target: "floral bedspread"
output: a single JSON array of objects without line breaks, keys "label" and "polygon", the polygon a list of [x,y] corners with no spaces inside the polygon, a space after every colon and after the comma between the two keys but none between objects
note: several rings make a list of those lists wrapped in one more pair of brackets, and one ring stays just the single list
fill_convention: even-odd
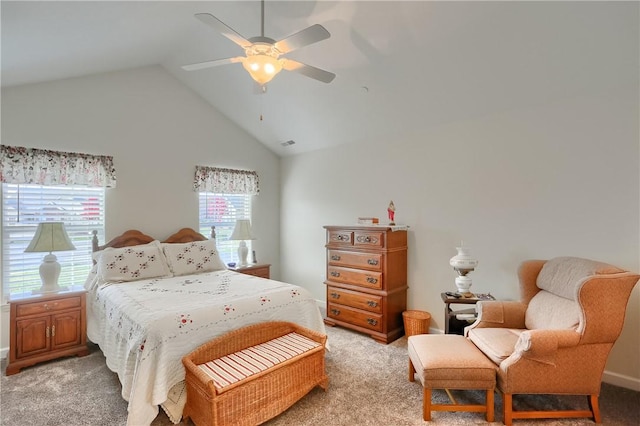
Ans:
[{"label": "floral bedspread", "polygon": [[157,415],[160,403],[175,424],[180,420],[184,403],[183,384],[185,373],[181,360],[183,356],[209,340],[228,331],[250,324],[267,321],[290,321],[325,334],[323,321],[315,300],[307,290],[298,286],[224,270],[194,275],[119,283],[99,283],[97,278],[90,276],[85,286],[89,292],[87,300],[88,336],[91,341],[99,345],[106,358],[107,367],[118,374],[122,387],[122,397],[128,401],[128,425],[149,425]]}]

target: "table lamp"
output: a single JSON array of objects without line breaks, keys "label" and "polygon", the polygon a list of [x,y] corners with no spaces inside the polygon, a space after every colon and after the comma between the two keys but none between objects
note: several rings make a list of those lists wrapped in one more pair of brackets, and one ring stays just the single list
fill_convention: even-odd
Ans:
[{"label": "table lamp", "polygon": [[479,261],[470,255],[470,249],[464,246],[463,241],[460,247],[456,247],[458,254],[450,259],[450,264],[457,273],[459,277],[456,277],[455,282],[458,292],[459,293],[466,297],[471,297],[473,296],[470,290],[472,283],[471,278],[467,276],[469,272],[473,272]]},{"label": "table lamp", "polygon": [[251,232],[251,227],[250,220],[246,219],[237,219],[235,227],[229,239],[232,240],[240,240],[238,251],[239,266],[246,266],[247,264],[248,249],[245,240],[254,240],[255,238]]},{"label": "table lamp", "polygon": [[62,222],[46,222],[39,223],[35,235],[24,252],[49,252],[49,254],[44,256],[43,261],[40,266],[39,270],[42,283],[42,287],[38,290],[34,290],[33,293],[51,293],[63,290],[58,284],[58,280],[61,268],[56,257],[52,252],[57,251],[61,251],[76,250],[68,236]]}]

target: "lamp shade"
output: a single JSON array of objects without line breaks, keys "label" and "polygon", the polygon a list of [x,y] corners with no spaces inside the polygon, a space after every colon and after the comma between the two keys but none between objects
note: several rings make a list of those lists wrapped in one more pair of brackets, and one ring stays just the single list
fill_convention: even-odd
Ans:
[{"label": "lamp shade", "polygon": [[27,252],[47,252],[75,250],[75,247],[72,243],[67,234],[63,222],[45,222],[43,223],[39,223],[35,234],[29,245],[24,251]]},{"label": "lamp shade", "polygon": [[251,225],[250,220],[246,219],[238,219],[234,228],[232,234],[229,239],[232,240],[253,240],[256,238],[252,234],[251,229]]}]

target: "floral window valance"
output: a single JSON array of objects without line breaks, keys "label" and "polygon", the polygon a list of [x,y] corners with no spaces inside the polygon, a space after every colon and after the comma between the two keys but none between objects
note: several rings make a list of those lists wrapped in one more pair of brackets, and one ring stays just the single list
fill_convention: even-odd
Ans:
[{"label": "floral window valance", "polygon": [[253,171],[240,170],[217,168],[201,166],[196,166],[194,182],[194,191],[201,192],[207,192],[231,194],[244,194],[257,195],[259,192],[259,181],[257,173]]},{"label": "floral window valance", "polygon": [[98,187],[116,187],[116,178],[112,156],[100,156],[69,152],[65,152],[0,145],[0,181],[7,183],[49,185],[84,185]]}]

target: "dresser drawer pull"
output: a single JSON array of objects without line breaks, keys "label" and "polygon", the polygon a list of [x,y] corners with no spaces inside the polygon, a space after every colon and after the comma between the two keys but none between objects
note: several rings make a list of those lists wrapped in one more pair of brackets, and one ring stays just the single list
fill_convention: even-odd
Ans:
[{"label": "dresser drawer pull", "polygon": [[379,263],[377,259],[369,259],[368,262],[368,264],[374,266],[378,265],[378,263]]},{"label": "dresser drawer pull", "polygon": [[336,271],[331,271],[330,275],[334,277],[339,277],[340,275],[340,273]]},{"label": "dresser drawer pull", "polygon": [[342,234],[338,234],[335,238],[340,241],[349,241],[349,236],[348,234],[344,235]]},{"label": "dresser drawer pull", "polygon": [[50,328],[47,326],[45,330],[45,334],[46,338],[49,338],[50,336]]},{"label": "dresser drawer pull", "polygon": [[368,318],[367,321],[368,324],[375,326],[379,323],[378,322],[376,319]]},{"label": "dresser drawer pull", "polygon": [[367,304],[368,306],[373,308],[378,307],[378,303],[374,301],[367,301]]},{"label": "dresser drawer pull", "polygon": [[340,310],[333,308],[332,310],[331,308],[331,313],[334,315],[338,316],[340,314]]},{"label": "dresser drawer pull", "polygon": [[369,283],[374,284],[375,284],[379,281],[375,278],[371,277],[367,277],[366,281]]},{"label": "dresser drawer pull", "polygon": [[333,292],[332,294],[331,292],[331,297],[335,299],[339,299],[340,298],[340,294]]},{"label": "dresser drawer pull", "polygon": [[338,255],[332,255],[331,258],[331,260],[336,261],[338,261],[342,258]]},{"label": "dresser drawer pull", "polygon": [[51,328],[51,336],[54,337],[55,337],[55,326],[54,324]]}]

